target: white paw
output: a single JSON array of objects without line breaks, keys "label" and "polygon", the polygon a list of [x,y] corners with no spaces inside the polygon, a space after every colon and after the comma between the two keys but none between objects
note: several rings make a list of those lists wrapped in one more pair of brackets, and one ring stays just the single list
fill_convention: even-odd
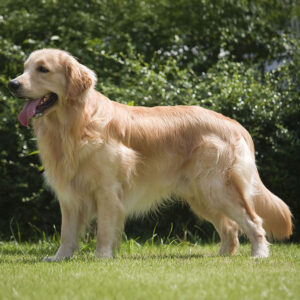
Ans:
[{"label": "white paw", "polygon": [[72,255],[68,255],[64,256],[55,254],[57,255],[53,256],[46,256],[43,258],[43,262],[56,262],[66,260],[72,257]]},{"label": "white paw", "polygon": [[100,251],[96,251],[95,255],[97,258],[104,259],[109,259],[113,258],[113,253],[112,249],[101,249]]},{"label": "white paw", "polygon": [[252,256],[251,254],[252,258],[265,258],[269,257],[269,249],[266,247],[259,249],[255,251],[253,251]]},{"label": "white paw", "polygon": [[57,256],[45,256],[42,261],[45,262],[54,262],[59,260],[55,257]]},{"label": "white paw", "polygon": [[261,254],[256,254],[251,256],[252,258],[257,259],[261,258],[265,258],[269,257],[269,254],[263,253]]}]

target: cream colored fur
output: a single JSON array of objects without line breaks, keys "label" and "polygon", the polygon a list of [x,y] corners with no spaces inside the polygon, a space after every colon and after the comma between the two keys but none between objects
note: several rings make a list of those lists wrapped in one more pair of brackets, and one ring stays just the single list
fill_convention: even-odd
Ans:
[{"label": "cream colored fur", "polygon": [[[54,257],[47,257],[46,260],[55,261],[71,257],[78,246],[78,238],[93,217],[98,218],[98,241],[96,254],[100,257],[112,257],[118,246],[126,216],[142,214],[156,207],[172,195],[174,199],[181,199],[187,202],[196,215],[209,221],[214,225],[221,238],[220,255],[229,255],[234,253],[238,246],[238,227],[249,237],[252,247],[252,257],[267,257],[269,253],[265,233],[278,239],[287,238],[292,234],[291,212],[284,203],[265,188],[259,177],[255,163],[253,142],[248,132],[238,123],[215,112],[194,106],[156,107],[132,107],[113,102],[94,89],[96,78],[93,72],[79,63],[70,55],[64,51],[52,49],[43,49],[32,53],[26,62],[24,73],[17,78],[22,85],[22,97],[38,98],[52,91],[60,97],[58,103],[33,123],[42,162],[45,168],[45,178],[58,197],[62,213],[61,246]],[[38,76],[35,70],[39,64],[48,68],[51,72]]]}]

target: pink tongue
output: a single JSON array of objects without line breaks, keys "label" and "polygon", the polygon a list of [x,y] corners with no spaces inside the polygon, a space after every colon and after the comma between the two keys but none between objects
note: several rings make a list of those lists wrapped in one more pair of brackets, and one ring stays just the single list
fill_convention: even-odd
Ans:
[{"label": "pink tongue", "polygon": [[38,100],[31,100],[27,102],[26,103],[23,108],[21,112],[19,113],[18,118],[20,122],[22,125],[27,127],[29,125],[30,119],[34,116],[36,112],[36,108],[38,105],[41,99],[36,99]]}]

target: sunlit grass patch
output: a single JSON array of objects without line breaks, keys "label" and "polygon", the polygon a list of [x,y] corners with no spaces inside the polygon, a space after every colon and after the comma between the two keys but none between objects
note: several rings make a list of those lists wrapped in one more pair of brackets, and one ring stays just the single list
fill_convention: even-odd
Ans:
[{"label": "sunlit grass patch", "polygon": [[250,259],[250,245],[246,244],[241,246],[237,255],[230,257],[220,257],[216,255],[219,245],[215,244],[196,245],[187,242],[157,243],[147,242],[143,244],[133,240],[124,241],[119,252],[115,259],[101,260],[96,259],[94,255],[95,241],[87,243],[82,243],[80,252],[75,253],[74,257],[64,262],[46,263],[40,262],[45,255],[53,255],[59,246],[58,241],[33,243],[0,243],[0,299],[299,299],[300,291],[299,279],[300,275],[300,249],[298,245],[272,244],[270,259]]}]

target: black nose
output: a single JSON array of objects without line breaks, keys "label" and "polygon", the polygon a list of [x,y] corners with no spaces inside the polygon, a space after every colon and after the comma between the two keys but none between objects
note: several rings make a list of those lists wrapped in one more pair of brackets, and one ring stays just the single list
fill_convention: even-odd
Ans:
[{"label": "black nose", "polygon": [[17,80],[13,80],[9,82],[8,86],[9,90],[13,92],[17,91],[20,86],[21,86],[20,82]]}]

